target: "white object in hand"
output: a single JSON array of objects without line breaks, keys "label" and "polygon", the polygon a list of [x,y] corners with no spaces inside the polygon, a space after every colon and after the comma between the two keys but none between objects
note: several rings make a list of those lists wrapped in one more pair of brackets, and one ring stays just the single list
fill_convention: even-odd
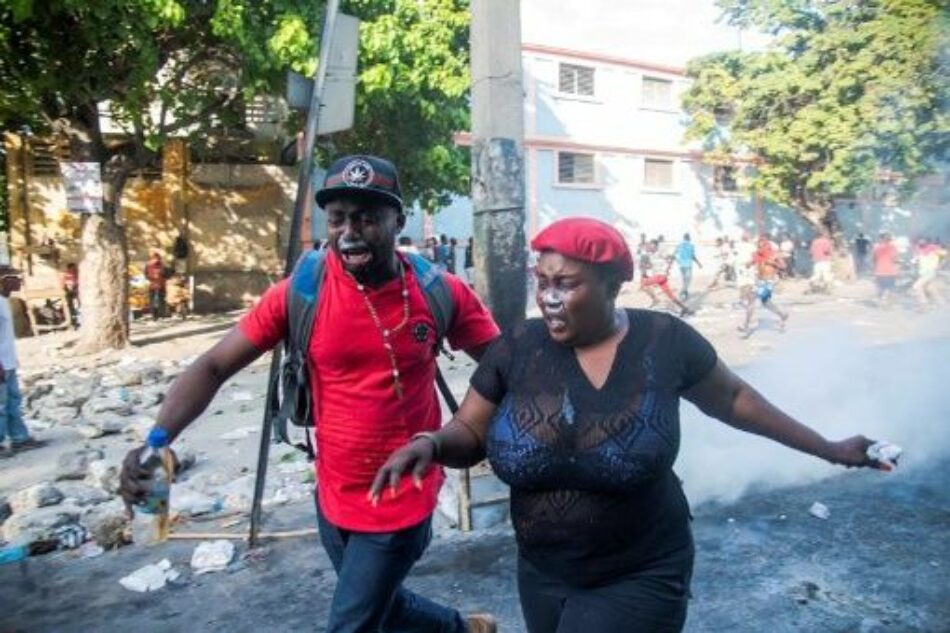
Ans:
[{"label": "white object in hand", "polygon": [[866,453],[869,459],[892,466],[896,466],[898,460],[902,454],[903,450],[901,447],[886,441],[878,441],[868,447]]}]

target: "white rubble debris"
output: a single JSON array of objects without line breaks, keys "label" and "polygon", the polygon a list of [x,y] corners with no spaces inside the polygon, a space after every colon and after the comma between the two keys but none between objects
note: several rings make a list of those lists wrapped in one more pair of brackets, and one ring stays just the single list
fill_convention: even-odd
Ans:
[{"label": "white rubble debris", "polygon": [[824,520],[828,519],[830,516],[830,510],[825,504],[815,501],[809,509],[809,514],[817,518]]},{"label": "white rubble debris", "polygon": [[86,514],[81,517],[80,521],[88,530],[93,541],[107,550],[117,548],[129,542],[130,540],[129,518],[123,502],[119,499],[113,499],[112,501],[95,506],[89,509]]},{"label": "white rubble debris", "polygon": [[255,426],[244,426],[225,433],[219,436],[219,439],[227,441],[240,440],[248,437],[252,433],[256,433],[259,429]]},{"label": "white rubble debris", "polygon": [[112,494],[117,494],[119,486],[119,470],[116,465],[112,465],[104,460],[98,460],[90,462],[86,480],[90,483]]},{"label": "white rubble debris", "polygon": [[112,494],[98,487],[82,482],[65,482],[59,487],[64,495],[63,503],[82,507],[91,506],[107,502],[113,498]]},{"label": "white rubble debris", "polygon": [[104,455],[102,451],[95,449],[89,449],[66,452],[60,455],[57,461],[56,480],[80,480],[86,477],[90,462],[103,459]]},{"label": "white rubble debris", "polygon": [[60,505],[53,507],[44,507],[30,511],[16,512],[3,523],[2,528],[3,540],[19,545],[55,538],[56,529],[66,525],[75,524],[79,519],[82,510],[78,507]]},{"label": "white rubble debris", "polygon": [[120,579],[119,583],[128,590],[139,592],[155,591],[164,587],[167,581],[177,579],[179,575],[172,567],[171,563],[168,559],[164,559],[157,563],[147,565]]},{"label": "white rubble debris", "polygon": [[9,497],[8,501],[14,514],[19,514],[39,508],[58,504],[63,500],[64,496],[62,492],[50,482],[44,482],[18,490]]},{"label": "white rubble debris", "polygon": [[93,541],[88,541],[79,547],[78,552],[80,558],[92,558],[100,556],[105,550],[99,545]]},{"label": "white rubble debris", "polygon": [[247,391],[237,391],[231,394],[231,400],[235,402],[246,402],[253,401],[255,397],[253,394]]},{"label": "white rubble debris", "polygon": [[187,516],[196,516],[211,513],[219,510],[222,504],[219,500],[211,496],[197,491],[187,486],[180,484],[174,484],[171,489],[170,502],[170,509],[172,513]]},{"label": "white rubble debris", "polygon": [[235,547],[229,540],[202,541],[195,549],[191,559],[191,567],[196,575],[224,570],[233,559],[235,551]]}]

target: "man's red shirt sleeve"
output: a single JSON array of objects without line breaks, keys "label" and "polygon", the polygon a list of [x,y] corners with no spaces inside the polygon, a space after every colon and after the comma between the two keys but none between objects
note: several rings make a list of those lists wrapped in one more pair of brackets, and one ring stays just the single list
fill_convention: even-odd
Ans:
[{"label": "man's red shirt sleeve", "polygon": [[238,323],[238,328],[259,351],[268,351],[275,346],[284,338],[287,332],[287,299],[289,279],[284,279],[265,291],[260,300]]}]

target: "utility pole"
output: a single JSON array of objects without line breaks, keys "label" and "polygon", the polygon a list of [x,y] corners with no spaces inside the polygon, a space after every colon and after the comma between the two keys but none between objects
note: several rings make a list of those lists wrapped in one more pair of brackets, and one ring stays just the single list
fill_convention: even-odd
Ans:
[{"label": "utility pole", "polygon": [[500,327],[507,332],[524,319],[526,306],[526,261],[523,133],[523,94],[521,48],[520,0],[471,0],[472,143],[471,150],[475,248],[476,290],[488,305]]},{"label": "utility pole", "polygon": [[[285,261],[284,276],[289,276],[300,252],[300,226],[304,208],[311,193],[310,180],[313,156],[330,56],[331,40],[338,14],[339,0],[328,0],[320,46],[320,56],[307,116],[303,145],[303,155],[299,169],[298,182],[294,212],[291,220],[287,253]],[[270,446],[272,439],[273,420],[276,413],[274,406],[274,394],[280,367],[281,353],[275,350],[272,354],[262,426],[249,532],[249,547],[256,547],[259,536],[262,517],[262,506]]]}]

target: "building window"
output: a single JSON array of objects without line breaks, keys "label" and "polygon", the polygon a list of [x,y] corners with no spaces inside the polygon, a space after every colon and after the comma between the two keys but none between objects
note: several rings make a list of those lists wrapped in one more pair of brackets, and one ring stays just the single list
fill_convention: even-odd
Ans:
[{"label": "building window", "polygon": [[592,185],[596,183],[595,175],[595,163],[593,154],[584,154],[564,152],[557,153],[558,177],[558,184],[577,184]]},{"label": "building window", "polygon": [[735,166],[727,165],[715,165],[713,174],[715,190],[719,193],[726,194],[732,194],[739,192],[738,181],[738,172]]},{"label": "building window", "polygon": [[673,101],[673,81],[650,77],[643,77],[642,84],[641,107],[650,109],[667,110],[674,110],[675,108]]},{"label": "building window", "polygon": [[559,92],[565,94],[569,94],[581,96],[593,97],[595,93],[594,78],[594,68],[566,63],[559,64]]},{"label": "building window", "polygon": [[673,191],[673,161],[654,159],[645,159],[644,168],[644,188],[650,190]]}]

